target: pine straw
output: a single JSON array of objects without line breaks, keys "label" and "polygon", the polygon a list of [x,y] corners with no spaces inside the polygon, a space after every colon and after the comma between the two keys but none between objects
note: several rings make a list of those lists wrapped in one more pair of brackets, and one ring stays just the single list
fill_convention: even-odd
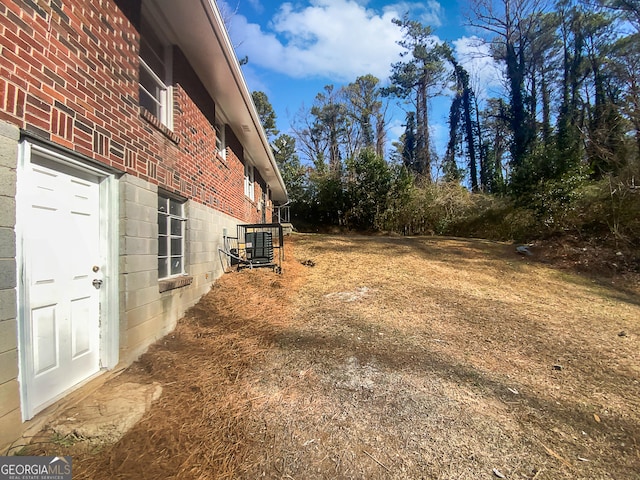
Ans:
[{"label": "pine straw", "polygon": [[640,306],[638,285],[626,290],[551,269],[515,255],[510,245],[472,240],[420,238],[386,238],[301,235],[287,241],[287,259],[282,277],[263,270],[226,274],[170,334],[120,376],[137,382],[160,382],[165,390],[144,419],[119,442],[93,454],[74,452],[74,478],[293,479],[463,479],[492,478],[494,468],[513,479],[565,479],[636,478],[640,467],[640,347]]},{"label": "pine straw", "polygon": [[[304,267],[289,259],[284,265],[285,274],[277,275],[267,269],[229,273],[216,282],[209,293],[181,319],[174,331],[156,344],[121,376],[117,381],[159,382],[163,387],[162,395],[145,417],[116,444],[104,447],[99,452],[87,453],[77,445],[66,450],[74,456],[74,479],[148,479],[169,478],[182,479],[237,478],[238,466],[246,459],[248,449],[246,420],[255,404],[247,387],[258,379],[253,367],[262,361],[274,335],[287,325],[291,304],[289,296],[295,292],[303,277],[300,272]],[[61,454],[61,446],[50,446],[36,453],[45,454],[48,450]]]}]

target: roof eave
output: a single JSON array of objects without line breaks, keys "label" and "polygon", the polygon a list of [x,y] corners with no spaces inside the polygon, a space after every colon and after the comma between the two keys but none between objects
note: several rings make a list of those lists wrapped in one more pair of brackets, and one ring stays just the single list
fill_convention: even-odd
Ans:
[{"label": "roof eave", "polygon": [[214,0],[146,0],[163,18],[170,30],[171,41],[180,48],[215,103],[222,116],[232,129],[245,150],[245,159],[252,163],[269,186],[272,199],[276,204],[285,203],[288,199],[286,187],[279,171],[268,140],[261,123],[219,10]]}]

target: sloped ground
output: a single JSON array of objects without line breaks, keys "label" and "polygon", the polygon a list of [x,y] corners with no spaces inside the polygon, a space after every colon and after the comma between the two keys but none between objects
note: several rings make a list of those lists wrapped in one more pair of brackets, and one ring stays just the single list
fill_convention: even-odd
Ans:
[{"label": "sloped ground", "polygon": [[74,454],[74,478],[128,478],[447,479],[640,479],[640,287],[636,284],[622,286],[569,273],[515,254],[513,246],[476,240],[347,236],[298,235],[288,240],[283,276],[260,270],[226,274],[170,335],[118,378],[118,382],[160,382],[164,391],[144,419],[116,444],[90,448],[73,438],[45,444],[39,452]]}]

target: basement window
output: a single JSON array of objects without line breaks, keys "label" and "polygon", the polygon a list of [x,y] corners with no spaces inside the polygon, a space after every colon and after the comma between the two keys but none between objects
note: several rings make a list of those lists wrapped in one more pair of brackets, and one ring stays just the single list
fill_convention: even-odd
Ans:
[{"label": "basement window", "polygon": [[159,193],[158,196],[158,278],[163,279],[185,274],[185,241],[186,223],[187,219],[184,215],[184,202]]}]

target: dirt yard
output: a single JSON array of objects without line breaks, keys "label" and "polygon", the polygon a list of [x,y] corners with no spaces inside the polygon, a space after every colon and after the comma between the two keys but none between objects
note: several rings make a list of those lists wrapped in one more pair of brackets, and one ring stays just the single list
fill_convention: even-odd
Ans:
[{"label": "dirt yard", "polygon": [[115,444],[89,448],[78,438],[55,438],[39,453],[74,454],[74,478],[81,479],[398,479],[640,479],[640,286],[579,275],[516,253],[513,245],[477,240],[314,235],[288,237],[283,275],[261,270],[227,273],[171,333],[113,382],[160,382],[164,391],[143,420]]}]

